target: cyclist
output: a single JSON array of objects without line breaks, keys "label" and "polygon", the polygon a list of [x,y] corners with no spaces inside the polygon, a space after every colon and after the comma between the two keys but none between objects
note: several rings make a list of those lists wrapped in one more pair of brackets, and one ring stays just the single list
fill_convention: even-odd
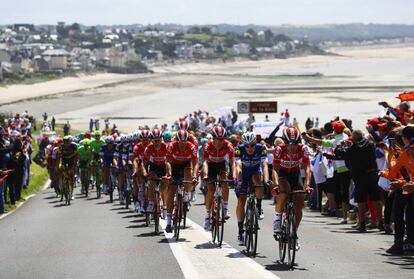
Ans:
[{"label": "cyclist", "polygon": [[[279,234],[281,231],[281,222],[283,210],[287,201],[287,192],[295,190],[303,190],[303,185],[300,172],[301,168],[304,168],[306,174],[305,183],[306,191],[310,191],[310,182],[311,178],[310,163],[308,147],[300,143],[301,141],[301,137],[298,129],[289,127],[284,129],[283,136],[284,144],[277,146],[274,151],[274,159],[273,163],[275,184],[280,189],[275,207],[274,232]],[[293,197],[295,216],[295,220],[296,230],[298,228],[302,218],[302,211],[304,204],[304,194],[298,194]],[[297,241],[296,250],[300,248],[299,244]]]},{"label": "cyclist", "polygon": [[[89,139],[85,139],[81,141],[81,145],[79,146],[77,150],[79,154],[79,168],[80,170],[89,169],[92,158],[92,151],[90,148],[90,141]],[[80,177],[83,186],[84,182],[82,179],[86,179],[87,181],[86,187],[89,187],[89,177]],[[84,193],[85,189],[82,188],[80,192]]]},{"label": "cyclist", "polygon": [[59,198],[60,194],[59,183],[59,175],[57,171],[57,167],[58,163],[57,158],[59,150],[59,146],[61,145],[62,141],[62,139],[58,137],[59,138],[53,139],[51,141],[51,145],[46,148],[47,160],[47,166],[51,183],[51,187],[55,190],[56,198]]},{"label": "cyclist", "polygon": [[[157,179],[166,178],[166,174],[171,172],[171,165],[167,161],[166,154],[167,156],[167,144],[164,142],[162,142],[162,132],[158,129],[153,129],[150,136],[152,141],[146,148],[144,152],[144,165],[147,170],[148,168],[148,177],[151,179]],[[148,192],[148,205],[145,211],[152,213],[154,209],[154,202],[153,204],[154,197],[155,181],[150,181]],[[161,196],[163,203],[163,216],[166,216],[167,212],[167,206],[166,208],[168,194],[167,189],[167,181],[168,180],[164,179],[161,184]]]},{"label": "cyclist", "polygon": [[191,133],[187,130],[189,130],[189,122],[186,120],[182,120],[184,121],[180,121],[179,125],[179,129],[182,130],[184,130],[189,132],[189,137],[188,141],[195,145],[198,149],[199,143],[196,137]]},{"label": "cyclist", "polygon": [[[62,172],[67,172],[68,177],[70,177],[69,181],[70,185],[70,189],[73,189],[74,185],[75,177],[75,171],[79,155],[77,151],[77,147],[75,143],[71,142],[70,136],[65,136],[63,139],[63,143],[59,148],[59,152],[57,158],[57,162],[59,163],[59,167]],[[73,200],[74,196],[72,195],[71,199]]]},{"label": "cyclist", "polygon": [[116,150],[113,137],[112,136],[108,136],[105,140],[105,144],[101,147],[100,153],[99,153],[102,164],[103,172],[104,190],[105,194],[107,192],[109,183],[111,167],[116,165]]},{"label": "cyclist", "polygon": [[[198,165],[198,151],[195,145],[189,142],[189,133],[184,130],[179,130],[176,135],[176,140],[169,144],[167,150],[167,159],[171,166],[172,181],[169,186],[168,192],[167,209],[167,221],[166,232],[172,232],[172,228],[171,224],[172,218],[172,213],[174,206],[174,198],[178,188],[177,183],[181,180],[189,181],[192,175],[193,184],[197,183]],[[189,198],[192,188],[192,184],[185,185],[183,201],[185,205],[186,202],[188,207]]]},{"label": "cyclist", "polygon": [[[99,131],[95,131],[94,134],[94,139],[90,142],[90,146],[92,150],[93,158],[91,169],[91,176],[92,174],[95,178],[96,177],[95,175],[99,166],[98,162],[100,158],[99,154],[102,147],[105,143],[105,141],[101,138],[101,134]],[[87,132],[85,135],[85,138],[88,138],[89,134]],[[99,187],[102,185],[98,185]]]},{"label": "cyclist", "polygon": [[243,134],[241,139],[242,143],[235,149],[236,167],[236,175],[238,183],[236,185],[235,190],[238,201],[236,211],[238,226],[238,236],[237,241],[240,246],[244,243],[243,231],[244,233],[243,224],[245,216],[245,208],[248,190],[248,186],[251,182],[255,187],[255,192],[257,204],[257,212],[259,220],[263,219],[264,215],[262,207],[262,200],[264,192],[263,181],[269,184],[267,157],[266,148],[261,144],[257,143],[255,134],[251,132],[247,132]]},{"label": "cyclist", "polygon": [[[233,176],[235,177],[234,157],[234,150],[233,146],[229,141],[225,139],[226,131],[222,126],[216,126],[210,132],[213,137],[213,140],[206,143],[204,147],[203,158],[204,158],[203,169],[204,176],[203,180],[207,182],[209,178],[214,180],[219,176],[220,180],[227,180],[228,174],[227,158],[233,172]],[[208,190],[205,202],[206,206],[206,212],[204,224],[204,229],[208,231],[210,224],[210,217],[215,190],[215,185],[208,181]],[[228,209],[229,187],[228,183],[222,183],[223,205],[224,214],[226,219],[231,218]]]},{"label": "cyclist", "polygon": [[133,151],[134,163],[134,173],[136,178],[134,184],[133,195],[135,210],[140,213],[145,213],[144,202],[144,188],[145,179],[147,172],[142,163],[145,149],[150,143],[150,131],[145,129],[140,132],[140,138],[141,142],[137,143],[134,147]]}]

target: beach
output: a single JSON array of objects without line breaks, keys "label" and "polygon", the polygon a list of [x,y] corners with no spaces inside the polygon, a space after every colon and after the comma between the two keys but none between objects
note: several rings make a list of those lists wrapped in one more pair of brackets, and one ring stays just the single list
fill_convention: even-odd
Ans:
[{"label": "beach", "polygon": [[[39,118],[45,110],[50,115],[55,115],[57,122],[63,123],[69,120],[73,128],[86,130],[90,118],[109,119],[123,131],[131,131],[137,129],[139,125],[170,124],[180,116],[199,109],[213,112],[222,107],[236,107],[238,101],[278,101],[279,111],[283,111],[287,108],[302,126],[307,117],[319,117],[321,123],[328,121],[335,115],[353,119],[355,128],[363,128],[367,119],[382,112],[377,103],[384,100],[397,104],[396,96],[398,92],[414,89],[414,46],[397,46],[387,46],[332,49],[338,56],[314,56],[256,61],[244,61],[224,63],[196,63],[154,67],[154,74],[125,75],[109,74],[101,74],[76,78],[67,78],[31,85],[15,85],[0,89],[0,112],[19,112],[26,109]],[[271,121],[279,121],[279,114],[270,114]],[[257,115],[256,120],[263,120],[265,115]],[[240,114],[240,119],[247,116]]]}]

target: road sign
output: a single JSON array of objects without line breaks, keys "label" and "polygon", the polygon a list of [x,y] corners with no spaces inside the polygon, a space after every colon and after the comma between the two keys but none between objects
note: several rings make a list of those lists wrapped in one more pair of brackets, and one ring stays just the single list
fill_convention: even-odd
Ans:
[{"label": "road sign", "polygon": [[250,103],[248,102],[238,102],[237,106],[238,110],[238,113],[250,113]]},{"label": "road sign", "polygon": [[238,113],[277,113],[277,102],[238,102]]}]

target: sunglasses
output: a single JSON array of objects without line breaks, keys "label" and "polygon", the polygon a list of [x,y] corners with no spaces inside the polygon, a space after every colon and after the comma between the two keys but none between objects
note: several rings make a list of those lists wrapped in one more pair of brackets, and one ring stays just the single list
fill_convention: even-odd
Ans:
[{"label": "sunglasses", "polygon": [[256,146],[256,144],[248,144],[244,146],[247,148],[252,148]]}]

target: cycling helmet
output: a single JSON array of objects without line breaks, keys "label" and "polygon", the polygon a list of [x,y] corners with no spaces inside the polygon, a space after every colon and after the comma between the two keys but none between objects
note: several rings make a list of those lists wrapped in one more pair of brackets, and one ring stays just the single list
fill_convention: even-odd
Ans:
[{"label": "cycling helmet", "polygon": [[176,133],[176,137],[177,141],[187,141],[189,137],[189,133],[185,130],[178,130],[177,135]]},{"label": "cycling helmet", "polygon": [[146,130],[142,130],[140,135],[142,139],[148,139],[150,136],[150,131],[145,129]]},{"label": "cycling helmet", "polygon": [[81,132],[78,134],[78,138],[83,139],[85,135],[83,134],[85,133]]},{"label": "cycling helmet", "polygon": [[226,135],[226,130],[221,126],[217,126],[213,128],[212,128],[211,132],[210,132],[214,139],[215,138],[224,138]]},{"label": "cycling helmet", "polygon": [[299,142],[300,138],[300,134],[297,128],[289,127],[290,128],[285,128],[283,132],[283,139],[285,142],[286,143],[291,144],[295,144]]},{"label": "cycling helmet", "polygon": [[118,134],[117,133],[113,133],[112,136],[115,140],[118,136]]},{"label": "cycling helmet", "polygon": [[247,132],[243,134],[241,140],[243,144],[255,144],[256,142],[256,135],[253,133],[251,132]]},{"label": "cycling helmet", "polygon": [[58,137],[57,137],[55,141],[56,145],[60,145],[63,141],[62,138]]},{"label": "cycling helmet", "polygon": [[90,139],[91,139],[91,133],[90,132],[86,132],[84,137]]},{"label": "cycling helmet", "polygon": [[125,134],[121,134],[120,139],[121,142],[123,143],[127,141],[127,136]]},{"label": "cycling helmet", "polygon": [[138,132],[134,132],[132,138],[133,141],[138,141],[139,139],[139,133]]},{"label": "cycling helmet", "polygon": [[78,137],[73,137],[72,139],[72,143],[73,142],[78,144],[80,140],[79,139]]},{"label": "cycling helmet", "polygon": [[90,146],[90,142],[92,142],[88,139],[85,139],[81,141],[81,144],[86,147],[86,146]]},{"label": "cycling helmet", "polygon": [[121,137],[116,137],[115,141],[117,144],[121,143]]},{"label": "cycling helmet", "polygon": [[100,136],[99,137],[101,136],[101,132],[99,131],[95,131],[94,134],[95,138],[96,137]]},{"label": "cycling helmet", "polygon": [[71,137],[69,136],[64,136],[63,139],[64,142],[69,142],[71,139]]},{"label": "cycling helmet", "polygon": [[161,130],[157,129],[153,129],[150,136],[153,139],[160,139],[162,137],[162,133]]},{"label": "cycling helmet", "polygon": [[114,142],[114,138],[111,136],[107,136],[109,137],[106,137],[105,141],[107,144],[112,143]]},{"label": "cycling helmet", "polygon": [[184,121],[180,121],[179,125],[179,129],[181,130],[185,130],[187,131],[189,127],[189,122],[186,120],[182,120]]},{"label": "cycling helmet", "polygon": [[164,139],[164,141],[169,142],[171,141],[171,133],[170,132],[166,132],[162,134],[162,135]]}]

